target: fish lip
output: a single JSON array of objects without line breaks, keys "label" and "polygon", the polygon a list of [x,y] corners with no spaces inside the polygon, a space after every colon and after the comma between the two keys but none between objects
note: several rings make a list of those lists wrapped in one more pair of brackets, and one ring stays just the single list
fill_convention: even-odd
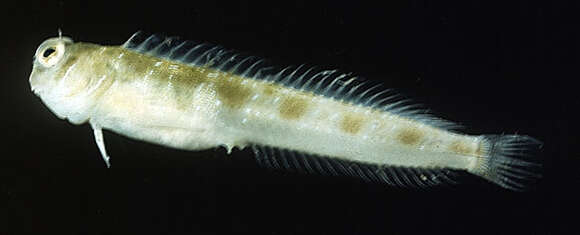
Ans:
[{"label": "fish lip", "polygon": [[43,92],[37,88],[33,87],[31,87],[31,90],[35,95],[40,96],[41,96],[41,95]]}]

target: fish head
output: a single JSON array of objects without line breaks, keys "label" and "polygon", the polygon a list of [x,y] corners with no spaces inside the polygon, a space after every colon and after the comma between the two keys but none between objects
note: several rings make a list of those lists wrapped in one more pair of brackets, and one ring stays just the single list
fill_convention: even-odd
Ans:
[{"label": "fish head", "polygon": [[87,90],[90,90],[90,86],[95,84],[93,76],[88,76],[82,67],[87,67],[86,62],[80,62],[92,58],[85,58],[87,53],[80,53],[82,50],[82,45],[75,43],[68,37],[58,37],[45,40],[37,49],[33,58],[33,68],[29,80],[31,89],[55,115],[62,119],[67,119],[74,124],[80,124],[86,122],[89,118],[90,108],[94,102],[90,98],[87,94]]}]

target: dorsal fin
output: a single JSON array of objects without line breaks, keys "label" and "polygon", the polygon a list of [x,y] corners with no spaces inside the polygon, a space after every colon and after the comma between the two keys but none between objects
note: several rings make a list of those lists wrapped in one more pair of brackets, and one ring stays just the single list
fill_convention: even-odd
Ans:
[{"label": "dorsal fin", "polygon": [[210,62],[221,59],[219,58],[224,56],[225,50],[223,47],[206,43],[199,43],[181,39],[177,37],[169,37],[159,34],[147,34],[139,31],[134,34],[122,45],[122,47],[141,53],[170,60],[177,61],[187,64],[193,64],[203,66]]},{"label": "dorsal fin", "polygon": [[457,183],[454,179],[458,177],[459,171],[455,170],[436,168],[430,169],[388,166],[378,166],[373,164],[369,164],[307,154],[265,146],[253,145],[252,147],[257,161],[260,166],[276,169],[282,169],[302,173],[336,176],[346,176],[358,178],[369,182],[384,183],[395,186],[411,188],[425,188],[438,185],[453,184]]},{"label": "dorsal fin", "polygon": [[393,90],[384,88],[381,84],[364,79],[350,73],[304,65],[296,66],[279,67],[274,65],[270,61],[253,56],[246,55],[217,45],[183,40],[177,37],[168,37],[157,34],[147,34],[139,31],[123,44],[122,47],[138,52],[186,64],[191,64],[199,66],[206,66],[226,72],[230,72],[247,78],[261,80],[335,99],[339,101],[367,107],[387,112],[432,126],[450,131],[461,127],[456,124],[433,116],[426,109],[422,109],[420,105],[413,104],[410,99],[405,99]]}]

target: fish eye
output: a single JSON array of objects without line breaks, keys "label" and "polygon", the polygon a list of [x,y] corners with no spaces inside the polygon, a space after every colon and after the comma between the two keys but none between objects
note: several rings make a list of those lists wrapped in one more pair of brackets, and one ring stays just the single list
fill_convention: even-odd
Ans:
[{"label": "fish eye", "polygon": [[49,39],[42,44],[38,49],[35,55],[36,61],[44,67],[51,67],[57,64],[64,57],[65,49],[65,45],[66,41],[61,40],[57,39]]},{"label": "fish eye", "polygon": [[56,52],[55,48],[51,47],[50,47],[46,49],[45,49],[43,53],[43,57],[46,58],[47,58],[53,54],[53,53]]}]

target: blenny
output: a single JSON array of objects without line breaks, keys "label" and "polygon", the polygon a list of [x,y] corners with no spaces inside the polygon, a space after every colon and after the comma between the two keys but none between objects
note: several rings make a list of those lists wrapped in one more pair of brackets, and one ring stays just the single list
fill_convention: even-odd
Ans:
[{"label": "blenny", "polygon": [[106,129],[128,137],[183,150],[200,150],[224,146],[230,154],[232,148],[252,147],[260,165],[304,172],[358,177],[364,180],[408,187],[422,187],[455,182],[459,174],[471,173],[509,189],[524,190],[540,177],[538,170],[542,167],[529,151],[540,147],[541,143],[532,137],[521,135],[465,135],[457,132],[454,124],[431,115],[379,84],[339,71],[307,66],[276,67],[266,60],[229,50],[220,46],[137,32],[121,46],[104,46],[83,42],[74,43],[70,38],[61,36],[44,41],[37,49],[29,82],[33,91],[60,119],[67,119],[74,124],[90,123],[99,149],[106,164],[110,166],[101,129]]}]

